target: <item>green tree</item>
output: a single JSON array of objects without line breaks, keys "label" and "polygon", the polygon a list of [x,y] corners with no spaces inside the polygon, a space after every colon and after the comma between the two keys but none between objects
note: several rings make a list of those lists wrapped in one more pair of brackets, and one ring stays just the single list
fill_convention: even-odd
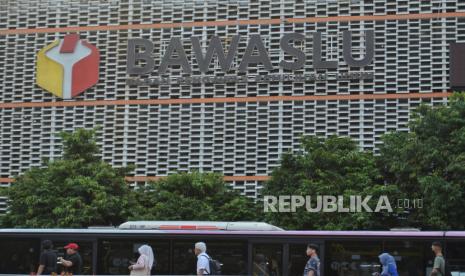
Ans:
[{"label": "green tree", "polygon": [[[288,195],[311,196],[313,202],[311,206],[315,207],[316,196],[321,195],[344,196],[345,207],[351,196],[366,196],[371,195],[375,200],[370,201],[369,207],[375,209],[379,196],[386,195],[393,204],[393,199],[399,198],[402,194],[396,186],[378,184],[383,183],[378,170],[372,152],[361,152],[353,141],[348,138],[334,137],[326,139],[315,137],[303,137],[302,142],[302,148],[301,152],[283,154],[280,164],[273,172],[270,180],[266,183],[262,192],[264,196],[277,196]],[[266,212],[266,220],[271,223],[287,229],[325,229],[332,230],[347,229],[377,229],[388,228],[398,224],[398,210],[393,207],[394,213],[383,212],[377,213],[362,212],[342,213],[309,212],[304,208],[299,208],[294,212],[283,213],[279,212]]]},{"label": "green tree", "polygon": [[423,208],[412,209],[407,222],[412,226],[427,229],[464,229],[465,206],[465,95],[456,93],[451,97],[448,105],[442,105],[433,107],[424,105],[420,107],[413,117],[410,123],[411,132],[407,133],[396,132],[383,136],[384,143],[380,148],[380,155],[378,159],[378,163],[386,182],[400,187],[411,198],[423,199]]},{"label": "green tree", "polygon": [[45,162],[44,166],[40,168],[32,168],[16,178],[13,184],[5,192],[9,199],[8,213],[3,218],[4,227],[33,227],[37,228],[50,227],[85,227],[93,225],[116,225],[126,220],[129,207],[129,189],[124,177],[131,170],[127,168],[112,168],[110,164],[102,161],[99,157],[99,149],[95,139],[95,130],[79,129],[72,133],[61,132],[61,136],[63,143],[63,157],[57,160]]},{"label": "green tree", "polygon": [[217,220],[226,221],[253,220],[258,219],[257,213],[258,210],[253,200],[240,195],[239,193],[226,186],[222,175],[213,173],[205,173],[194,172],[190,173],[184,173],[174,174],[151,183],[147,186],[138,188],[133,195],[133,200],[138,203],[130,219],[137,220],[194,220],[213,221]]}]

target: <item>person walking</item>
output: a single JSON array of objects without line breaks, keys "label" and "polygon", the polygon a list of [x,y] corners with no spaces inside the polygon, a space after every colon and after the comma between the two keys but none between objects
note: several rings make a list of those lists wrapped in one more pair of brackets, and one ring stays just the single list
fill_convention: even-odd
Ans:
[{"label": "person walking", "polygon": [[303,276],[320,276],[320,261],[318,257],[318,252],[319,248],[318,245],[314,244],[309,244],[307,247],[306,253],[308,257],[310,257],[304,269],[304,271]]},{"label": "person walking", "polygon": [[195,245],[194,250],[195,254],[197,257],[197,264],[196,271],[198,276],[210,274],[210,256],[206,253],[207,249],[206,244],[203,242],[197,242]]},{"label": "person walking", "polygon": [[397,268],[395,260],[393,256],[387,253],[383,253],[378,256],[381,264],[382,264],[382,270],[381,274],[377,273],[376,275],[385,276],[399,276],[397,270]]},{"label": "person walking", "polygon": [[129,265],[130,275],[150,275],[155,262],[154,256],[152,248],[148,245],[143,245],[138,248],[138,251],[140,255],[136,263],[130,266]]},{"label": "person walking", "polygon": [[41,275],[43,274],[47,275],[56,274],[57,272],[57,256],[56,252],[53,251],[53,243],[49,240],[44,240],[42,243],[43,252],[41,253],[39,262],[39,266],[37,271],[37,275]]},{"label": "person walking", "polygon": [[434,262],[433,264],[433,268],[430,275],[433,276],[444,276],[446,275],[445,268],[445,260],[443,256],[442,249],[442,245],[441,243],[436,241],[432,243],[432,251],[434,252],[435,256]]},{"label": "person walking", "polygon": [[63,248],[66,249],[66,254],[65,258],[59,257],[58,259],[64,267],[65,269],[65,274],[80,275],[82,274],[82,259],[78,251],[79,250],[79,246],[75,243],[70,243]]}]

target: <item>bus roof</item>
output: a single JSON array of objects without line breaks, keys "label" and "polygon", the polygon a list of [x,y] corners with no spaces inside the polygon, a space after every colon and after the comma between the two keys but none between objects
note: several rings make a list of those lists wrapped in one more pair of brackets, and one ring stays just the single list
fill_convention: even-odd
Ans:
[{"label": "bus roof", "polygon": [[280,228],[267,223],[261,222],[232,222],[210,221],[130,221],[124,223],[119,226],[119,229],[143,229],[166,230],[213,230],[236,231],[285,231]]},{"label": "bus roof", "polygon": [[451,232],[451,233],[440,231],[424,231],[420,232],[404,231],[249,231],[202,230],[167,230],[139,229],[137,230],[131,229],[47,229],[0,229],[0,235],[4,235],[16,234],[20,235],[63,234],[103,235],[162,235],[166,234],[179,235],[208,235],[223,236],[230,235],[245,236],[249,235],[258,236],[272,236],[303,237],[307,236],[317,238],[333,237],[334,238],[354,238],[358,237],[375,238],[385,237],[388,238],[431,238],[452,237],[465,238],[465,232]]},{"label": "bus roof", "polygon": [[465,238],[465,231],[453,231],[449,232],[441,231],[419,231],[416,229],[392,229],[389,231],[341,231],[297,230],[287,231],[273,225],[262,222],[232,222],[210,221],[131,221],[121,224],[118,228],[112,227],[90,227],[87,229],[60,229],[56,228],[48,229],[0,229],[0,235],[4,235],[16,234],[20,235],[61,234],[71,234],[76,233],[86,235],[160,235],[168,234],[179,235],[231,235],[244,236],[251,235],[299,237],[303,237],[308,236],[320,238],[330,237],[337,238],[354,238],[358,237],[377,238],[383,237],[390,238],[412,237],[413,238],[433,238],[450,237]]}]

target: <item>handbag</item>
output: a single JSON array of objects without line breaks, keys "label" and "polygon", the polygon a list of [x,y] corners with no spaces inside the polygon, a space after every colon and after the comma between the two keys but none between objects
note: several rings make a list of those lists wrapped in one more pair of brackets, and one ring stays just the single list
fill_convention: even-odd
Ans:
[{"label": "handbag", "polygon": [[130,275],[140,276],[145,275],[150,275],[150,272],[148,268],[144,267],[144,269],[140,269],[134,270],[134,269],[130,271]]}]

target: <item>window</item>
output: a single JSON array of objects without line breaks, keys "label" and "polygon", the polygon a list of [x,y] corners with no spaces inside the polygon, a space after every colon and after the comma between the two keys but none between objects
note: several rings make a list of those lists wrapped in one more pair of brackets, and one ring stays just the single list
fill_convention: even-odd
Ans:
[{"label": "window", "polygon": [[[292,276],[301,276],[304,270],[306,264],[309,258],[307,257],[306,252],[307,248],[307,244],[290,244],[289,247],[289,275]],[[321,245],[320,248],[322,248]]]},{"label": "window", "polygon": [[37,239],[23,239],[19,240],[13,239],[0,239],[0,274],[29,274],[37,271],[40,249],[40,241]]},{"label": "window", "polygon": [[145,240],[104,240],[99,243],[99,270],[98,274],[115,274],[120,275],[129,274],[128,267],[132,264],[129,262],[136,262],[139,256],[138,249],[141,245],[146,244],[151,245],[155,258],[155,264],[151,274],[170,274],[170,263],[169,259],[170,255],[169,241],[159,241],[153,240],[149,241]]},{"label": "window", "polygon": [[253,275],[269,276],[273,276],[282,275],[283,268],[282,264],[283,252],[283,248],[281,244],[253,244],[253,250],[252,269]]},{"label": "window", "polygon": [[[207,254],[212,258],[222,263],[222,275],[247,275],[247,244],[242,242],[226,241],[204,241],[207,246]],[[177,275],[196,274],[196,267],[197,259],[194,253],[194,246],[197,241],[191,240],[190,241],[174,242],[173,251],[173,274]]]},{"label": "window", "polygon": [[458,272],[465,273],[465,242],[452,241],[448,241],[446,245],[446,260],[450,268],[451,273],[452,272]]},{"label": "window", "polygon": [[332,276],[360,276],[371,275],[375,272],[378,272],[379,264],[378,256],[382,253],[382,242],[369,241],[365,242],[355,241],[331,241],[326,244],[325,253],[326,251],[325,270],[326,274]]},{"label": "window", "polygon": [[430,275],[427,270],[431,268],[431,264],[425,263],[433,259],[433,254],[431,250],[431,245],[432,241],[412,241],[407,240],[403,241],[384,241],[384,251],[394,256],[398,270],[399,275],[424,275],[422,274]]},{"label": "window", "polygon": [[[70,242],[74,242],[78,244],[79,248],[78,252],[82,259],[82,274],[87,275],[93,275],[93,269],[92,265],[93,261],[93,246],[92,242],[69,241],[56,241],[52,240],[54,248],[57,252],[57,256],[65,258],[66,256],[66,249],[63,248]],[[58,264],[58,273],[62,272],[63,268]]]}]

